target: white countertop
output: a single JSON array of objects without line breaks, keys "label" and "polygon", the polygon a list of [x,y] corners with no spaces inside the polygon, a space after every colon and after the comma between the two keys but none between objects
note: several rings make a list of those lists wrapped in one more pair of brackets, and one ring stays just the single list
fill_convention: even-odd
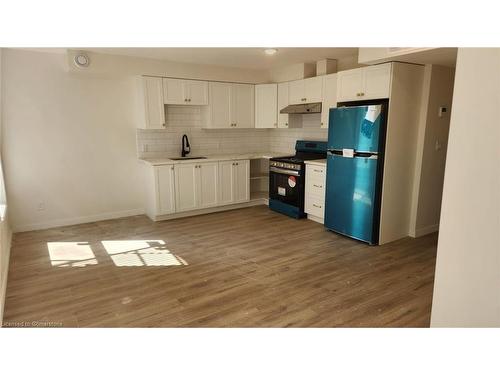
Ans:
[{"label": "white countertop", "polygon": [[321,166],[325,166],[326,164],[326,159],[318,159],[316,160],[309,160],[305,161],[305,164],[317,165]]},{"label": "white countertop", "polygon": [[[160,165],[168,165],[186,163],[198,163],[229,160],[269,159],[274,157],[285,156],[289,156],[288,154],[266,153],[247,153],[245,154],[227,154],[205,155],[199,155],[207,157],[204,159],[196,159],[174,160],[167,158],[139,158],[140,161],[153,166]],[[191,156],[197,156],[196,154]]]}]

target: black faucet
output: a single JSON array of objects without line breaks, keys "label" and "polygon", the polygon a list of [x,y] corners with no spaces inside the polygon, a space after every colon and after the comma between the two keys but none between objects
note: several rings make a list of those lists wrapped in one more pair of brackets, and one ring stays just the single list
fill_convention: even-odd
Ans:
[{"label": "black faucet", "polygon": [[[188,138],[186,134],[185,133],[182,137],[182,152],[181,156],[184,157],[188,154],[190,153],[190,146]],[[187,147],[187,151],[186,149]]]}]

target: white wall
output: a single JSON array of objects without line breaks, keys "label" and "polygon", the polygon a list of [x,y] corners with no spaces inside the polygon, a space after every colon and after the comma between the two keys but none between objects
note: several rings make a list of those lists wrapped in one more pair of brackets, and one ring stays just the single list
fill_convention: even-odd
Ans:
[{"label": "white wall", "polygon": [[500,49],[460,48],[458,52],[453,103],[444,184],[431,321],[433,327],[449,326],[464,327],[500,327],[500,124],[499,119],[500,97]]},{"label": "white wall", "polygon": [[[454,81],[454,69],[446,67],[433,65],[426,65],[425,69],[424,84],[420,117],[419,131],[417,139],[417,157],[415,165],[414,186],[412,213],[410,224],[410,235],[416,237],[437,231],[439,227],[439,221],[446,155]],[[441,106],[447,107],[447,112],[439,118],[438,113]],[[436,142],[440,144],[441,149],[436,149]]]},{"label": "white wall", "polygon": [[[137,96],[134,75],[143,73],[223,80],[258,81],[268,76],[246,70],[174,63],[156,60],[119,57],[109,55],[91,54],[91,66],[88,71],[74,68],[67,61],[72,57],[59,53],[46,53],[23,50],[4,50],[3,116],[4,126],[4,164],[13,230],[29,230],[141,213],[143,209],[142,188],[136,145]],[[39,211],[40,202],[45,207]]]},{"label": "white wall", "polygon": [[[0,327],[2,323],[4,309],[5,297],[10,254],[11,234],[7,211],[4,211],[4,216],[0,218]],[[0,47],[0,155],[2,154],[2,96],[2,55],[3,51]],[[6,208],[5,190],[2,167],[2,157],[0,156],[0,211]]]}]

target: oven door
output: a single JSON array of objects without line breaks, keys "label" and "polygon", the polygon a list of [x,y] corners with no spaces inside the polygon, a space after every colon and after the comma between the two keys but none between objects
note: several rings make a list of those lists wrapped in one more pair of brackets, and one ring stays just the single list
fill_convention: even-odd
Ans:
[{"label": "oven door", "polygon": [[290,170],[276,167],[270,167],[269,174],[269,198],[297,207],[302,211],[304,207],[303,200],[304,202],[304,179],[301,171]]}]

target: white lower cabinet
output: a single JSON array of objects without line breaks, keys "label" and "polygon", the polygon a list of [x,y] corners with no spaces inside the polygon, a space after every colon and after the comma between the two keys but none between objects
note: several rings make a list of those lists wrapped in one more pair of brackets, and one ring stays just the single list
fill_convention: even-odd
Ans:
[{"label": "white lower cabinet", "polygon": [[155,171],[156,189],[157,194],[158,210],[159,214],[170,214],[175,212],[175,190],[174,165],[164,165],[155,167]]},{"label": "white lower cabinet", "polygon": [[174,168],[175,172],[176,202],[176,212],[180,212],[198,209],[213,207],[218,205],[218,162],[208,162],[204,163],[199,163],[177,164]]},{"label": "white lower cabinet", "polygon": [[234,175],[234,187],[235,191],[234,198],[234,203],[239,203],[249,201],[250,197],[250,169],[249,160],[239,160],[235,162]]},{"label": "white lower cabinet", "polygon": [[153,166],[146,166],[146,212],[149,217],[155,220],[162,216],[191,211],[214,208],[220,206],[249,202],[250,198],[250,160],[230,160],[228,161],[209,161]]},{"label": "white lower cabinet", "polygon": [[305,197],[304,211],[308,214],[309,219],[322,223],[324,220],[325,198],[326,192],[326,165],[322,164],[313,164],[306,163]]},{"label": "white lower cabinet", "polygon": [[225,205],[245,202],[250,200],[250,175],[249,160],[239,160],[235,161],[225,161],[219,162],[219,184],[220,188],[219,197],[219,205]]},{"label": "white lower cabinet", "polygon": [[174,166],[175,174],[175,186],[176,208],[177,212],[192,210],[196,209],[198,200],[196,183],[197,179],[196,175],[198,171],[197,164],[178,164]]},{"label": "white lower cabinet", "polygon": [[198,203],[198,209],[213,207],[218,205],[218,191],[219,187],[218,174],[218,162],[209,162],[205,163],[198,164],[198,171],[196,177],[198,178],[195,184],[198,190],[198,194],[199,198]]}]

